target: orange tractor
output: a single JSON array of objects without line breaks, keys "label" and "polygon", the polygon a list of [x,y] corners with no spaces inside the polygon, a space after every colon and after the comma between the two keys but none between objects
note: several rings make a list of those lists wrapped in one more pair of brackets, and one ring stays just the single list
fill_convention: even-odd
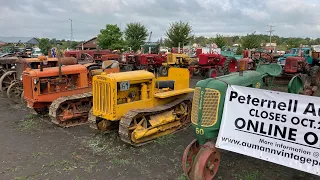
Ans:
[{"label": "orange tractor", "polygon": [[[39,56],[38,58],[21,58],[15,57],[15,69],[11,69],[11,70],[6,72],[1,76],[0,81],[0,91],[14,102],[19,103],[23,100],[23,94],[22,77],[22,73],[26,68],[37,69],[41,68],[54,67],[58,65],[58,59],[56,58],[47,58],[43,56]],[[61,64],[64,65],[72,65],[77,63],[76,59],[72,57],[64,57],[66,58],[61,58]]]},{"label": "orange tractor", "polygon": [[24,94],[24,98],[27,102],[27,106],[35,110],[39,114],[49,114],[52,118],[52,122],[60,126],[65,127],[73,126],[83,124],[87,122],[88,114],[92,106],[92,101],[91,84],[93,76],[105,72],[106,74],[119,72],[119,65],[117,61],[104,61],[101,66],[95,63],[81,64],[40,69],[28,69],[22,73]]}]

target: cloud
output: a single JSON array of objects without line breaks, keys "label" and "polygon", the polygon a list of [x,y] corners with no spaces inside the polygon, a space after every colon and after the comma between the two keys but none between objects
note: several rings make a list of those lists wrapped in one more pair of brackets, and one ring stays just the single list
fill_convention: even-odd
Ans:
[{"label": "cloud", "polygon": [[155,41],[161,37],[165,37],[165,32],[168,28],[171,22],[182,20],[191,24],[193,28],[193,33],[197,36],[214,36],[218,33],[228,35],[244,35],[255,31],[258,33],[267,33],[268,28],[267,24],[273,24],[275,30],[274,34],[286,37],[292,36],[317,38],[320,33],[320,21],[316,18],[320,16],[320,2],[317,0],[273,0],[264,1],[258,0],[227,0],[223,1],[219,0],[44,0],[12,0],[1,3],[0,12],[1,36],[26,36],[45,37],[63,39],[70,39],[70,17],[73,21],[73,37],[77,40],[86,40],[98,34],[100,29],[104,28],[106,24],[118,24],[123,29],[125,29],[125,25],[130,22],[142,22],[152,33],[152,41]]}]

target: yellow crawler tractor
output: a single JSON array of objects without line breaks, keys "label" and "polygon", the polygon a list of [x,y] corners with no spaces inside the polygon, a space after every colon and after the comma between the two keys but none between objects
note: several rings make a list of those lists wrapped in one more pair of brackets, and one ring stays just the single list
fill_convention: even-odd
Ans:
[{"label": "yellow crawler tractor", "polygon": [[166,62],[163,62],[161,67],[159,69],[159,74],[162,76],[167,76],[168,74],[168,69],[171,67],[188,68],[191,62],[196,61],[194,58],[190,58],[190,56],[186,54],[174,53],[168,53]]},{"label": "yellow crawler tractor", "polygon": [[139,146],[155,139],[161,136],[176,132],[190,125],[191,101],[188,96],[194,89],[189,88],[189,70],[184,68],[170,68],[167,77],[162,77],[156,78],[154,74],[143,70],[119,73],[97,75],[93,77],[93,106],[88,118],[92,127],[102,131],[110,131],[118,129],[121,139],[127,143],[135,146]]}]

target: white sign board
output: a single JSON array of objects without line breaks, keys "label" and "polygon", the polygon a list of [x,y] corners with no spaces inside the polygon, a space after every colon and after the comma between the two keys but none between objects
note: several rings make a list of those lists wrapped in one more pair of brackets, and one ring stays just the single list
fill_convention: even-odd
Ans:
[{"label": "white sign board", "polygon": [[219,48],[214,48],[212,49],[213,53],[220,54],[221,54],[221,49]]},{"label": "white sign board", "polygon": [[319,175],[320,171],[320,98],[316,97],[285,93],[273,91],[237,86],[229,86],[227,90],[222,121],[216,147],[275,163],[317,175]]}]

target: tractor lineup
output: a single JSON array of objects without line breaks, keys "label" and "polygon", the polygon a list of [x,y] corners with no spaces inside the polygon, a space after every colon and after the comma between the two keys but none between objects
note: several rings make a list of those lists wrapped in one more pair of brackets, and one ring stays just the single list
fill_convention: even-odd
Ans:
[{"label": "tractor lineup", "polygon": [[[62,127],[68,127],[86,124],[98,131],[117,131],[122,141],[133,146],[141,146],[158,138],[183,130],[191,125],[196,139],[189,144],[184,151],[182,159],[182,168],[186,177],[191,180],[212,180],[218,171],[221,159],[219,150],[214,146],[220,128],[227,86],[234,85],[256,88],[262,88],[276,83],[278,79],[287,79],[288,93],[301,94],[313,96],[320,83],[320,77],[319,56],[300,47],[296,54],[279,58],[267,53],[245,50],[240,58],[229,54],[206,53],[198,52],[195,58],[181,52],[180,49],[165,54],[160,52],[153,54],[150,49],[148,53],[139,54],[131,53],[114,53],[110,51],[88,52],[66,52],[65,57],[49,58],[42,56],[35,58],[9,57],[0,59],[1,70],[0,89],[2,96],[10,98],[13,102],[26,104],[29,108],[42,115],[49,115],[52,123]],[[195,88],[191,88],[189,84],[191,76],[203,75],[203,79],[197,82]],[[128,72],[120,72],[121,69]],[[200,129],[204,132],[196,132]],[[193,98],[189,97],[192,92]]]}]

